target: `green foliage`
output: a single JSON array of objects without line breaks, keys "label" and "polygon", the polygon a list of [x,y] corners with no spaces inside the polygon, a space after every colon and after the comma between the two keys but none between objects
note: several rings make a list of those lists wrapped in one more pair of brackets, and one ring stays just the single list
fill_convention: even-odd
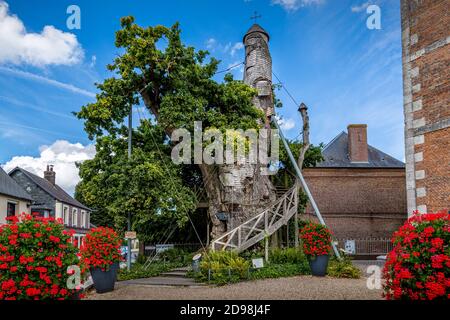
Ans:
[{"label": "green foliage", "polygon": [[166,263],[156,262],[149,265],[148,268],[144,269],[143,265],[137,263],[133,265],[130,271],[126,269],[120,269],[118,276],[118,281],[123,281],[127,280],[148,278],[157,276],[162,273],[167,272],[175,268],[183,266],[178,263]]},{"label": "green foliage", "polygon": [[275,249],[270,252],[270,263],[265,265],[263,269],[252,269],[250,259],[263,256],[262,251],[252,251],[243,253],[240,256],[233,252],[228,251],[210,252],[205,256],[200,264],[200,273],[193,276],[200,281],[207,282],[209,273],[209,282],[220,285],[242,281],[270,278],[288,277],[298,275],[310,274],[309,266],[306,258],[300,250],[293,248],[287,249]]},{"label": "green foliage", "polygon": [[158,257],[159,261],[163,261],[167,263],[175,263],[180,264],[184,266],[188,266],[192,263],[192,259],[195,254],[187,250],[180,248],[174,248],[163,251],[159,255],[158,253]]},{"label": "green foliage", "polygon": [[351,260],[347,257],[343,257],[343,259],[339,260],[333,257],[329,262],[327,272],[328,276],[338,278],[350,278],[359,279],[361,276],[361,272],[358,268],[353,265]]},{"label": "green foliage", "polygon": [[278,248],[271,250],[269,255],[270,259],[269,259],[271,263],[276,264],[304,264],[308,265],[307,259],[303,252],[300,249],[296,248],[276,249]]},{"label": "green foliage", "polygon": [[279,264],[271,263],[263,268],[255,270],[250,274],[250,279],[253,280],[271,278],[292,277],[290,276],[306,275],[310,274],[310,269],[307,263],[296,264],[290,263]]},{"label": "green foliage", "polygon": [[263,118],[263,113],[252,105],[252,99],[257,91],[241,81],[236,81],[227,75],[222,84],[212,80],[220,61],[212,58],[207,61],[208,53],[183,44],[180,36],[181,32],[178,23],[170,27],[159,26],[143,28],[134,23],[134,17],[124,17],[121,21],[122,29],[116,32],[116,47],[124,50],[123,54],[115,59],[108,69],[117,75],[97,85],[100,90],[96,102],[86,105],[76,115],[85,121],[85,129],[90,138],[103,135],[105,131],[111,134],[117,134],[123,125],[123,120],[129,112],[131,106],[143,102],[150,112],[156,117],[157,121],[167,132],[174,128],[185,128],[192,130],[194,121],[203,121],[203,128],[239,128],[243,129],[258,128],[257,120]]},{"label": "green foliage", "polygon": [[179,174],[179,167],[174,165],[170,159],[170,149],[163,144],[164,134],[161,128],[151,126],[148,122],[143,124],[134,132],[132,157],[128,160],[126,140],[107,136],[98,138],[96,146],[97,153],[94,159],[85,161],[80,166],[80,176],[83,180],[76,186],[76,198],[95,210],[92,214],[92,223],[102,225],[113,225],[120,230],[125,230],[128,212],[133,212],[133,230],[137,231],[140,239],[146,241],[158,241],[161,236],[158,231],[162,229],[167,230],[174,220],[179,226],[183,226],[188,220],[187,214],[195,210],[195,197],[191,189],[184,184]]},{"label": "green foliage", "polygon": [[196,275],[200,281],[209,281],[216,284],[223,284],[237,282],[248,277],[248,274],[250,266],[249,262],[235,253],[230,251],[212,251],[205,255],[204,255],[200,264],[200,274]]}]

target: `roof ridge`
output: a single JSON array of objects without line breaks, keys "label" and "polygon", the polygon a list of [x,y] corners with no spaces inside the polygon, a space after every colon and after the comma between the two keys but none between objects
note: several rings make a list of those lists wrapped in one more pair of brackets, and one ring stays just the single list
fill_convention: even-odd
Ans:
[{"label": "roof ridge", "polygon": [[340,136],[344,134],[345,135],[346,135],[348,134],[344,131],[343,131],[340,133],[332,139],[329,143],[325,145],[324,149],[321,151],[324,151],[337,140]]},{"label": "roof ridge", "polygon": [[[21,186],[15,180],[11,178],[7,172],[0,166],[0,179],[2,175],[5,182],[3,186],[6,189],[4,189],[0,185],[0,190],[3,189],[3,192],[0,192],[11,197],[13,197],[24,200],[32,201],[32,198],[30,194]],[[8,191],[8,183],[10,187]]]},{"label": "roof ridge", "polygon": [[62,202],[90,210],[90,209],[65,191],[64,189],[55,183],[55,186],[50,182],[44,178],[40,177],[37,175],[27,170],[20,167],[17,167],[11,171],[12,174],[15,170],[19,170],[26,175],[36,184],[42,189],[56,199]]}]

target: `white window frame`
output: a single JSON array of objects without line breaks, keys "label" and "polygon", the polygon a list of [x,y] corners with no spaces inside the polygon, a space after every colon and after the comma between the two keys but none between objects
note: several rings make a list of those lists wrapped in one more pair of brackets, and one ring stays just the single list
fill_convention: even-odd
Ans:
[{"label": "white window frame", "polygon": [[62,212],[62,216],[64,225],[68,226],[70,221],[70,208],[67,206],[63,205]]},{"label": "white window frame", "polygon": [[82,210],[81,211],[81,226],[82,228],[86,228],[86,211]]},{"label": "white window frame", "polygon": [[72,226],[74,227],[78,227],[78,209],[74,208],[72,210]]}]

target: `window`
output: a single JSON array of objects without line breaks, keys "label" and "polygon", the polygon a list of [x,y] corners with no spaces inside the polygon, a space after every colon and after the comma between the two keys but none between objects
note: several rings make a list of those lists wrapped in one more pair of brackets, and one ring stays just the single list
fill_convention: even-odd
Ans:
[{"label": "window", "polygon": [[85,211],[81,211],[81,226],[82,228],[86,228],[86,213]]},{"label": "window", "polygon": [[16,209],[17,203],[12,202],[8,202],[7,205],[7,215],[8,217],[15,216],[16,214]]},{"label": "window", "polygon": [[73,209],[73,215],[72,226],[77,227],[78,225],[78,214],[77,209]]},{"label": "window", "polygon": [[85,235],[84,237],[84,235],[76,234],[72,237],[72,243],[78,248],[80,248],[83,244]]},{"label": "window", "polygon": [[69,225],[69,208],[64,206],[63,209],[63,217],[64,225]]}]

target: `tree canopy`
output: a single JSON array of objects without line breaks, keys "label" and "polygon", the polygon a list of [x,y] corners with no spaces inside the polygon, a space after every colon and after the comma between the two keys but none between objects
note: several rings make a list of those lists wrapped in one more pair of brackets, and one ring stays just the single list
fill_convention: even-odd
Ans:
[{"label": "tree canopy", "polygon": [[[133,213],[133,230],[137,230],[141,238],[150,241],[156,240],[157,231],[168,227],[173,221],[181,227],[188,221],[187,215],[195,211],[197,201],[193,187],[201,181],[199,171],[184,165],[175,165],[170,158],[171,143],[170,134],[177,128],[185,128],[193,133],[194,121],[202,121],[203,129],[216,128],[220,130],[260,128],[264,121],[265,114],[252,104],[256,90],[240,81],[234,80],[230,74],[225,75],[223,82],[214,81],[219,61],[209,56],[208,52],[195,49],[182,43],[178,23],[171,27],[157,26],[144,28],[135,24],[133,17],[123,17],[121,21],[121,29],[116,32],[116,46],[121,52],[108,67],[113,76],[96,85],[99,90],[95,102],[83,106],[76,116],[84,122],[84,127],[90,139],[96,141],[96,157],[80,165],[80,175],[82,179],[76,189],[76,197],[95,210],[92,215],[94,223],[105,225],[113,224],[124,229],[128,211]],[[124,121],[133,107],[147,108],[153,118],[141,121],[133,131],[132,158],[127,158],[127,140],[128,130]],[[317,149],[310,151],[311,158],[304,163],[311,164],[317,160]],[[285,161],[285,169],[290,166]],[[273,100],[279,106],[279,100]]]}]

